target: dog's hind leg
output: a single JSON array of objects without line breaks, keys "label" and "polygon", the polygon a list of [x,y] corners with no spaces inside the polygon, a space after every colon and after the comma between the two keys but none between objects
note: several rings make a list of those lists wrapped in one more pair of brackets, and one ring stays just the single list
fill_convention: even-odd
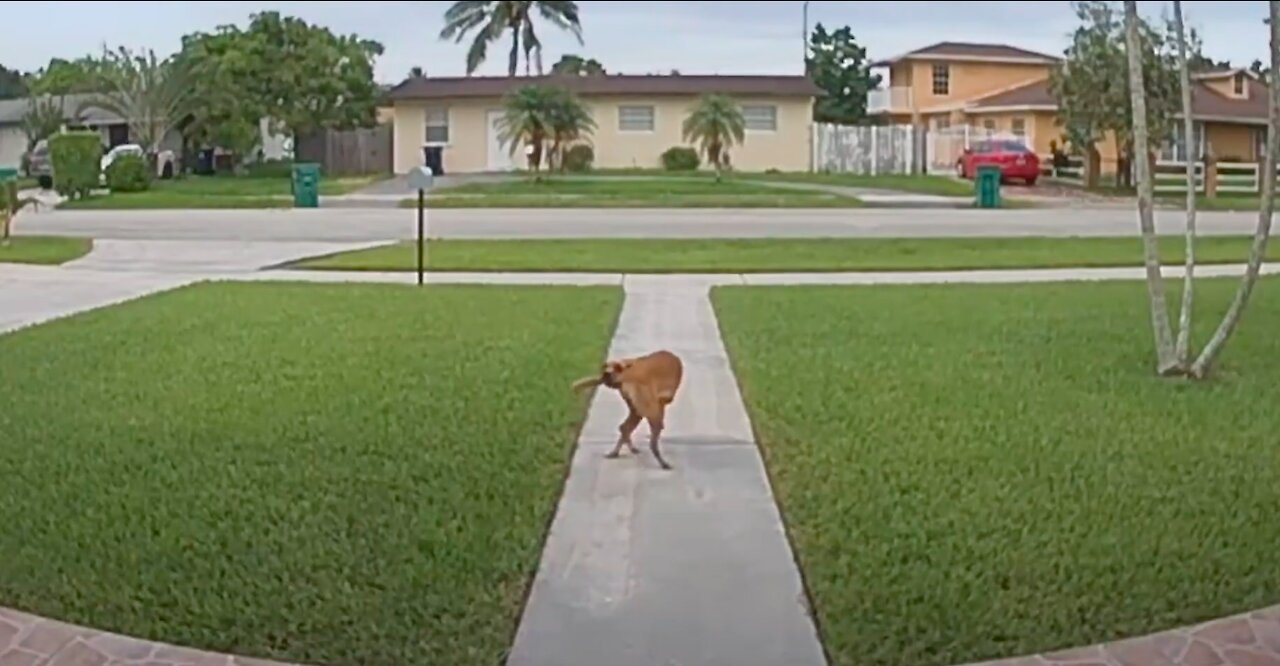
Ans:
[{"label": "dog's hind leg", "polygon": [[633,454],[638,452],[633,443],[631,437],[633,432],[638,426],[642,419],[640,415],[636,412],[634,408],[630,408],[629,414],[619,427],[619,438],[615,446],[606,456],[608,458],[618,458],[622,446],[626,445]]},{"label": "dog's hind leg", "polygon": [[668,464],[662,456],[659,449],[659,439],[664,427],[664,410],[660,406],[656,414],[648,418],[650,430],[650,449],[657,461],[664,470],[669,470],[673,467]]}]

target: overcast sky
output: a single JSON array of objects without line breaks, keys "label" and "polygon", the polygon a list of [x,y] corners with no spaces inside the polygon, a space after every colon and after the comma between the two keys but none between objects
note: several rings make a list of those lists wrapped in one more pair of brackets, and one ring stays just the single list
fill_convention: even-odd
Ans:
[{"label": "overcast sky", "polygon": [[[0,65],[25,70],[40,68],[52,57],[69,58],[100,50],[102,44],[152,48],[164,54],[178,49],[181,35],[227,23],[244,24],[251,13],[269,8],[301,17],[341,33],[354,33],[381,41],[387,50],[376,66],[380,81],[398,83],[413,65],[423,66],[431,75],[463,75],[466,46],[437,39],[447,2],[25,2],[4,2],[7,28],[0,42]],[[801,0],[724,2],[580,2],[585,41],[584,47],[549,25],[540,28],[547,67],[565,51],[599,58],[612,73],[665,72],[674,68],[686,73],[800,73],[803,64]],[[873,58],[883,58],[943,40],[1005,43],[1059,55],[1075,22],[1069,2],[1023,2],[810,2],[810,24],[849,25]],[[1183,2],[1188,22],[1203,34],[1207,55],[1245,65],[1256,58],[1266,60],[1267,32],[1263,22],[1269,3],[1261,1]],[[505,51],[498,46],[480,73],[503,74],[505,69]],[[1172,10],[1169,2],[1140,2],[1141,12],[1155,19]]]}]

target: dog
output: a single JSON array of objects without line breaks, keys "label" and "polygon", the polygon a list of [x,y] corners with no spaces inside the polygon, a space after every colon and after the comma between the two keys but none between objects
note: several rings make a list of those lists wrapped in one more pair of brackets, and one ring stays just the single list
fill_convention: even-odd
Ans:
[{"label": "dog", "polygon": [[683,364],[679,357],[670,351],[660,350],[643,356],[609,360],[605,362],[599,375],[586,377],[572,384],[575,392],[598,386],[604,386],[618,391],[629,408],[629,414],[619,427],[620,436],[615,446],[605,457],[610,459],[618,457],[624,444],[632,453],[639,453],[631,439],[632,434],[642,420],[647,420],[650,430],[650,449],[660,466],[665,470],[673,469],[662,456],[659,449],[659,439],[663,429],[666,408],[673,403],[683,378]]}]

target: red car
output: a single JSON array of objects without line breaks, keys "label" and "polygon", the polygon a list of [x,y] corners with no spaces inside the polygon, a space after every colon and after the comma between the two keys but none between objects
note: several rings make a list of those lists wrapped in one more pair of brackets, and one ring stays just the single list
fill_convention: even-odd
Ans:
[{"label": "red car", "polygon": [[956,164],[957,174],[960,178],[971,179],[975,177],[979,166],[988,165],[1000,166],[1003,181],[1020,180],[1030,186],[1034,185],[1040,173],[1040,165],[1039,158],[1020,142],[1007,140],[993,140],[979,142],[966,149]]}]

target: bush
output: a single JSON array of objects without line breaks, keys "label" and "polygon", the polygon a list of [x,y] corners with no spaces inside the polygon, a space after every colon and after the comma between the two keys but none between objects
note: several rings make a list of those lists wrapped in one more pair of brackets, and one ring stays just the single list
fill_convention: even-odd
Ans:
[{"label": "bush", "polygon": [[594,150],[590,145],[582,144],[578,144],[570,147],[566,152],[563,159],[563,166],[565,170],[572,172],[584,172],[591,169],[594,158]]},{"label": "bush", "polygon": [[102,154],[101,138],[97,132],[76,131],[55,135],[49,139],[49,148],[54,180],[54,188],[60,195],[72,199],[78,199],[87,197],[92,189],[98,186],[100,173],[100,161]]},{"label": "bush", "polygon": [[139,155],[127,154],[117,157],[108,167],[105,173],[107,185],[112,192],[141,192],[149,189],[151,182],[151,172],[147,160]]},{"label": "bush", "polygon": [[247,165],[247,174],[252,177],[273,178],[292,178],[292,173],[293,161],[282,159],[272,159]]},{"label": "bush", "polygon": [[661,161],[664,169],[670,171],[692,171],[697,169],[700,162],[698,154],[693,148],[682,146],[677,146],[667,149],[661,156]]}]

